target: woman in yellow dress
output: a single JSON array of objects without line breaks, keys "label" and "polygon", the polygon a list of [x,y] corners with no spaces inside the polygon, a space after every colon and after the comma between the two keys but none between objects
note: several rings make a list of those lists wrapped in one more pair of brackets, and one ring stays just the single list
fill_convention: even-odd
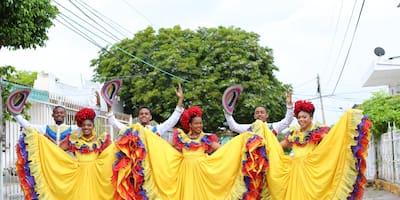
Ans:
[{"label": "woman in yellow dress", "polygon": [[22,135],[17,146],[17,150],[18,160],[16,164],[17,172],[19,176],[22,189],[26,199],[38,199],[59,200],[72,199],[70,200],[85,199],[113,199],[115,190],[111,183],[110,178],[112,174],[112,163],[114,163],[116,150],[110,139],[110,135],[103,133],[98,136],[94,130],[94,120],[96,115],[94,110],[90,108],[83,108],[76,113],[75,118],[77,125],[81,128],[81,132],[74,132],[68,136],[70,151],[77,158],[73,158],[49,140],[32,128],[27,129],[26,134]]},{"label": "woman in yellow dress", "polygon": [[[266,172],[267,184],[265,185],[266,199],[288,200],[341,199],[361,199],[366,181],[364,174],[365,170],[365,161],[367,150],[369,135],[369,129],[371,122],[364,116],[360,110],[352,109],[346,112],[336,124],[331,128],[324,126],[320,126],[312,123],[314,108],[312,102],[302,101],[296,101],[294,113],[300,127],[292,127],[287,134],[285,140],[279,143],[276,138],[263,123],[258,121],[252,125],[252,131],[259,133],[265,138],[266,142],[267,155],[269,160],[269,167]],[[293,156],[285,155],[281,146],[292,146]]]},{"label": "woman in yellow dress", "polygon": [[116,145],[120,150],[117,161],[114,165],[113,183],[117,191],[115,199],[158,199],[189,200],[260,199],[262,190],[264,173],[268,165],[265,153],[264,142],[261,136],[248,132],[236,137],[221,147],[218,143],[218,138],[213,134],[207,134],[203,132],[202,115],[201,109],[195,105],[185,110],[180,119],[181,124],[187,133],[179,129],[175,130],[173,138],[169,143],[139,126],[133,126],[122,133]]}]

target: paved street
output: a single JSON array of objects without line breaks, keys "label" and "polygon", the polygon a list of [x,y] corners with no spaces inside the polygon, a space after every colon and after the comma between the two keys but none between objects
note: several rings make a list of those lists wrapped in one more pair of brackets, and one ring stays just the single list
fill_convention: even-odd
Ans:
[{"label": "paved street", "polygon": [[400,196],[395,195],[392,193],[382,190],[376,190],[375,188],[371,187],[367,187],[365,191],[363,200],[400,200]]}]

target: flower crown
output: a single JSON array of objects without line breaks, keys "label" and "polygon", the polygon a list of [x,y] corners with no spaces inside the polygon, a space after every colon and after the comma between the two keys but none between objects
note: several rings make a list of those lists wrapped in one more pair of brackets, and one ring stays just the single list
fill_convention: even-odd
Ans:
[{"label": "flower crown", "polygon": [[96,114],[94,110],[90,108],[82,108],[82,109],[78,111],[75,115],[75,119],[77,123],[77,124],[80,128],[84,120],[89,120],[94,121],[94,119],[96,116]]},{"label": "flower crown", "polygon": [[183,128],[188,131],[189,129],[190,131],[190,125],[189,127],[190,120],[194,117],[201,117],[202,115],[202,111],[200,107],[196,106],[191,106],[183,112],[180,118],[180,122]]},{"label": "flower crown", "polygon": [[301,111],[303,111],[311,114],[312,117],[315,110],[315,108],[313,104],[311,104],[313,103],[308,101],[302,100],[300,100],[295,102],[294,110],[294,114],[296,118],[298,117],[298,113]]}]

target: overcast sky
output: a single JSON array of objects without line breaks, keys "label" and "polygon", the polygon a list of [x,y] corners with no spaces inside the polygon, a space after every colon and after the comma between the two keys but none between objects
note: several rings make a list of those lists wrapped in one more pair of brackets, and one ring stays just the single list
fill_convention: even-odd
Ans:
[{"label": "overcast sky", "polygon": [[[311,99],[317,108],[315,115],[315,120],[322,121],[322,117],[319,100],[316,91],[316,76],[320,75],[322,95],[335,95],[322,98],[325,110],[326,124],[333,124],[347,108],[370,97],[371,93],[385,87],[373,88],[362,88],[366,74],[370,69],[376,57],[373,52],[374,48],[378,46],[383,47],[386,52],[385,58],[400,55],[400,49],[399,40],[400,30],[399,26],[400,16],[399,0],[369,0],[365,2],[349,56],[344,66],[344,61],[348,51],[363,1],[325,0],[284,0],[280,1],[262,0],[205,0],[199,1],[177,0],[148,0],[144,1],[132,0],[86,0],[86,4],[113,20],[133,33],[150,26],[156,28],[167,28],[177,25],[194,30],[200,27],[233,26],[260,34],[260,44],[273,49],[274,53],[275,63],[280,69],[276,74],[280,82],[294,85],[294,100],[303,99]],[[55,26],[50,29],[49,38],[45,47],[34,50],[25,50],[9,51],[4,49],[0,50],[0,66],[7,65],[14,65],[18,70],[37,71],[43,71],[55,74],[62,82],[79,85],[81,79],[91,79],[94,70],[89,66],[91,59],[97,58],[99,48],[57,22]],[[60,4],[80,16],[85,17],[67,0],[52,1],[54,5]],[[111,39],[103,40],[95,39],[101,45],[113,43]],[[60,7],[61,12],[74,19],[72,14]],[[342,74],[338,82],[339,74],[343,68]],[[352,11],[354,16],[350,19]]]}]

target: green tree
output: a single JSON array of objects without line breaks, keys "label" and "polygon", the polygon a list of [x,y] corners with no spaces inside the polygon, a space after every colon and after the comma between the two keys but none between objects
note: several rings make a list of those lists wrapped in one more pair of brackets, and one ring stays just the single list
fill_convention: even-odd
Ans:
[{"label": "green tree", "polygon": [[[136,114],[139,107],[145,105],[151,107],[153,111],[153,118],[157,121],[163,121],[172,113],[177,101],[174,90],[174,86],[183,79],[184,95],[186,106],[193,105],[198,105],[202,107],[204,115],[204,126],[206,131],[214,131],[225,121],[222,110],[221,99],[223,91],[229,86],[240,83],[244,86],[244,93],[240,98],[234,114],[239,123],[251,123],[253,119],[253,112],[256,106],[262,105],[266,106],[270,113],[270,120],[280,120],[284,115],[286,109],[285,94],[289,86],[278,81],[273,74],[278,69],[273,63],[273,57],[271,48],[259,46],[259,34],[232,27],[200,28],[195,31],[176,26],[172,28],[160,28],[157,33],[151,26],[135,34],[134,38],[124,40],[106,49],[101,50],[97,59],[91,60],[95,73],[94,79],[102,81],[116,77],[123,78],[123,84],[120,95],[124,102],[124,111]],[[182,78],[173,78],[128,55],[127,53],[138,57],[144,61]]]},{"label": "green tree", "polygon": [[395,122],[398,125],[400,125],[400,95],[391,96],[386,93],[382,92],[373,93],[373,97],[356,107],[365,111],[363,112],[369,117],[373,123],[372,129],[373,133],[376,138],[380,138],[380,135],[387,132],[388,125],[389,121],[391,123]]},{"label": "green tree", "polygon": [[0,3],[0,49],[3,47],[14,49],[36,48],[38,46],[44,46],[44,42],[48,39],[47,32],[48,30],[53,24],[51,20],[55,18],[58,13],[58,9],[50,3],[50,0],[2,0]]},{"label": "green tree", "polygon": [[15,75],[7,80],[9,80],[11,82],[17,83],[23,85],[31,87],[33,87],[34,83],[37,78],[37,72],[21,71],[16,71]]}]

